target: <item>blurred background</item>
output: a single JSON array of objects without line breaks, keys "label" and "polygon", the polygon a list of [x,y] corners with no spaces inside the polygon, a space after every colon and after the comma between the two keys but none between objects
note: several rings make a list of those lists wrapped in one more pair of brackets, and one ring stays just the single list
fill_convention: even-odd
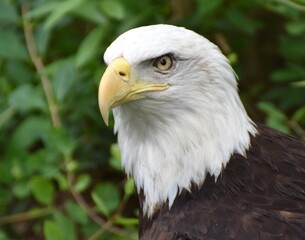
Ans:
[{"label": "blurred background", "polygon": [[108,129],[102,121],[97,102],[97,91],[100,78],[105,68],[102,57],[106,48],[118,35],[131,28],[143,25],[166,23],[187,27],[205,36],[220,47],[223,53],[227,56],[239,77],[240,95],[250,116],[255,120],[301,138],[305,138],[305,0],[212,0],[47,0],[0,0],[0,239],[45,239],[49,240],[102,239],[137,239],[138,203],[132,179],[127,179],[120,166],[120,156],[112,128],[113,124],[112,118]]}]

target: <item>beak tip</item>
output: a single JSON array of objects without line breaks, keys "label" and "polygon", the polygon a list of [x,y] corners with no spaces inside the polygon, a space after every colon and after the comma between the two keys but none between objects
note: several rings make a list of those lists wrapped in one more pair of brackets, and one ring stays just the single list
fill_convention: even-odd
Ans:
[{"label": "beak tip", "polygon": [[99,103],[99,107],[102,118],[106,125],[107,127],[109,124],[109,109],[108,104],[102,104],[107,101],[100,96],[104,96],[99,92],[98,103]]},{"label": "beak tip", "polygon": [[106,126],[108,127],[109,125],[108,119],[106,120],[104,120]]},{"label": "beak tip", "polygon": [[100,112],[102,113],[102,117],[107,127],[108,125],[109,127],[109,112],[108,111],[106,112]]}]

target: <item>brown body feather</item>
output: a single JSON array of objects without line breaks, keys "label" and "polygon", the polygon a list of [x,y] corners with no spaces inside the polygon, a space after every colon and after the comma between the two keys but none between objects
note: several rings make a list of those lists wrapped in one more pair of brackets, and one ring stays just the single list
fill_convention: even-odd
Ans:
[{"label": "brown body feather", "polygon": [[[184,191],[176,198],[169,211],[167,202],[149,219],[141,214],[140,219],[140,240],[181,240],[244,239],[248,240],[257,239],[305,239],[305,142],[267,127],[259,125],[258,130],[259,134],[251,139],[251,145],[246,158],[235,153],[215,183],[215,178],[208,175],[202,187],[199,189],[194,186],[191,193]],[[144,197],[140,196],[140,206]]]}]

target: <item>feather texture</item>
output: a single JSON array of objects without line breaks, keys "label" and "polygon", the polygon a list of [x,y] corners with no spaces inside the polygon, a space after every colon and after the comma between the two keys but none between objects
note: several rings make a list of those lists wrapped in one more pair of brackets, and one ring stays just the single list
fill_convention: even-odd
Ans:
[{"label": "feather texture", "polygon": [[[122,157],[122,164],[128,176],[133,176],[140,198],[140,240],[149,240],[256,239],[305,239],[305,142],[260,125],[258,129],[248,116],[239,98],[235,73],[225,58],[216,46],[203,37],[187,29],[166,25],[154,25],[131,30],[121,35],[109,46],[103,58],[108,65],[116,58],[124,57],[131,64],[131,75],[138,80],[147,83],[166,83],[170,88],[159,92],[146,92],[145,99],[125,103],[113,109],[115,125]],[[161,73],[153,67],[153,60],[165,54],[171,54],[173,58],[173,66],[169,71]]]},{"label": "feather texture", "polygon": [[[232,239],[305,239],[305,142],[259,124],[259,134],[251,139],[251,147],[247,153],[247,158],[235,153],[216,182],[209,174],[206,178],[204,183],[200,189],[193,186],[191,193],[186,191],[176,198],[170,210],[165,203],[154,215],[151,219],[141,215],[140,240],[166,240],[170,239],[175,240],[181,239],[188,240],[219,239],[223,240]],[[139,201],[143,201],[142,194]]]},{"label": "feather texture", "polygon": [[[147,99],[132,102],[118,106],[113,110],[115,121],[115,130],[118,134],[118,140],[121,153],[123,166],[128,175],[133,175],[138,191],[142,188],[146,197],[143,206],[145,214],[152,215],[159,205],[166,202],[171,206],[176,196],[184,189],[190,190],[191,183],[202,184],[207,173],[217,178],[234,152],[244,154],[250,143],[250,134],[254,135],[256,131],[252,122],[245,111],[237,93],[237,85],[235,75],[227,60],[215,45],[203,37],[187,29],[166,25],[155,25],[131,30],[123,34],[110,45],[104,56],[106,64],[119,57],[124,57],[132,66],[132,72],[140,81],[168,83],[170,87],[166,91],[147,93]],[[154,58],[168,53],[173,54],[176,60],[172,69],[166,74],[157,73],[150,63]]]}]

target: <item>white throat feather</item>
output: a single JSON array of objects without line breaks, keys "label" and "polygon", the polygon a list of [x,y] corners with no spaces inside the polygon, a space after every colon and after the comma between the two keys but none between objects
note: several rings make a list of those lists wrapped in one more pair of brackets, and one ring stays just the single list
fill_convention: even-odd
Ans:
[{"label": "white throat feather", "polygon": [[[128,176],[133,176],[138,192],[142,189],[145,197],[143,205],[143,213],[150,217],[160,205],[168,202],[170,208],[181,189],[190,190],[192,183],[199,185],[203,184],[207,173],[217,178],[230,159],[233,153],[245,154],[250,145],[250,135],[256,135],[255,126],[245,111],[238,95],[235,74],[226,59],[215,45],[194,32],[181,28],[165,25],[155,25],[132,30],[120,36],[107,50],[104,57],[107,63],[118,57],[123,56],[131,63],[135,65],[146,59],[164,54],[168,51],[176,53],[188,60],[181,63],[177,72],[169,78],[170,88],[163,92],[157,93],[149,98],[124,104],[113,109],[115,121],[115,130],[118,134],[118,141],[121,152],[123,166]],[[152,43],[148,44],[148,39],[157,34],[157,38],[163,43],[161,49]],[[179,37],[183,43],[176,42]],[[187,48],[186,41],[192,48]],[[172,37],[163,37],[171,34]],[[136,39],[140,36],[141,40]]]}]

